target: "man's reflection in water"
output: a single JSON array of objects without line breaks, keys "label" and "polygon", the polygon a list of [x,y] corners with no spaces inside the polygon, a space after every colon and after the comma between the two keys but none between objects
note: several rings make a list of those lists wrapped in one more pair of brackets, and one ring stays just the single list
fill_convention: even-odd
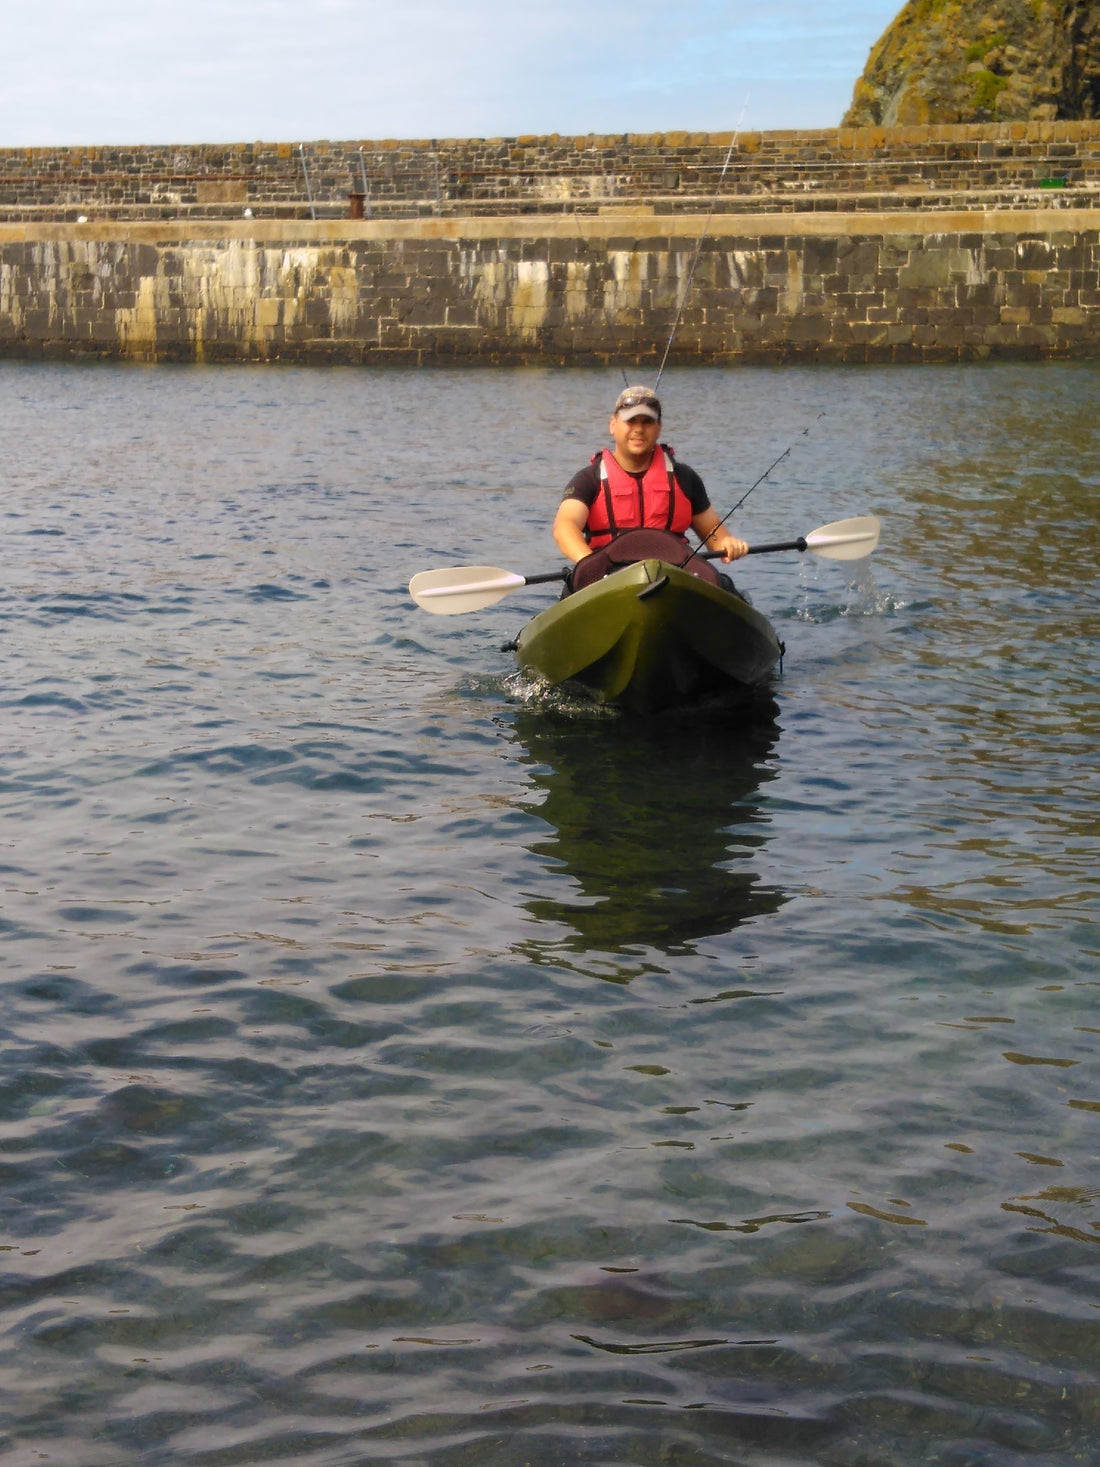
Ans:
[{"label": "man's reflection in water", "polygon": [[[573,931],[563,946],[576,953],[593,949],[611,952],[649,947],[668,953],[685,952],[698,939],[727,933],[749,919],[778,909],[786,899],[783,892],[762,882],[756,870],[758,852],[768,839],[768,821],[759,804],[760,788],[774,777],[773,751],[780,733],[769,701],[750,725],[731,722],[729,713],[632,722],[625,718],[567,717],[525,710],[516,715],[515,732],[532,772],[529,808],[551,827],[531,848],[547,858],[548,870],[561,869],[553,885],[562,895],[533,895],[523,904],[535,919],[564,924]],[[570,877],[571,894],[559,875]]]}]

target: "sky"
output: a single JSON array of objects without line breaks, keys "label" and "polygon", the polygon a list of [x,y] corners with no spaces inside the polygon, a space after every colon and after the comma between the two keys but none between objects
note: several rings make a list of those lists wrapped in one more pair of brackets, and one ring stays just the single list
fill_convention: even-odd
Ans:
[{"label": "sky", "polygon": [[901,7],[902,0],[851,0],[842,7],[804,0],[545,0],[205,0],[172,5],[163,0],[39,0],[0,0],[5,78],[0,93],[0,148],[22,146],[483,137],[557,133],[763,130],[838,126],[872,46]]}]

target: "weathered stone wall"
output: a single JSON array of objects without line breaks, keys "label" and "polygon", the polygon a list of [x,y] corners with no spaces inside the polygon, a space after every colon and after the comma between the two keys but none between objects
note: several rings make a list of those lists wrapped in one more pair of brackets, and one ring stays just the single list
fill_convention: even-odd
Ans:
[{"label": "weathered stone wall", "polygon": [[[40,357],[127,356],[148,359],[224,359],[371,362],[643,362],[659,359],[680,301],[703,218],[641,214],[614,217],[279,223],[0,225],[0,354]],[[674,361],[905,361],[1100,355],[1100,210],[1087,211],[756,217],[745,215],[712,220],[676,338]]]},{"label": "weathered stone wall", "polygon": [[717,212],[957,207],[956,193],[994,193],[998,207],[1032,207],[1037,189],[1064,189],[1074,196],[1047,203],[1089,204],[1100,189],[1100,121],[873,128],[739,134],[679,133],[449,140],[404,140],[143,147],[0,149],[0,219],[240,217],[247,207],[258,217],[347,217],[350,193],[362,193],[368,217],[402,217],[523,213],[590,213],[631,202],[649,202],[660,213],[693,212],[716,196]]}]

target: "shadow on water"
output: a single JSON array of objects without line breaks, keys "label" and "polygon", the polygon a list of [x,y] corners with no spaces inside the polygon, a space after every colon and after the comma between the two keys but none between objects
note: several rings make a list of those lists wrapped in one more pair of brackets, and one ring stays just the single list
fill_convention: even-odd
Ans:
[{"label": "shadow on water", "polygon": [[776,776],[770,760],[780,733],[769,703],[766,720],[732,724],[728,709],[633,723],[624,718],[571,717],[523,709],[515,718],[515,735],[531,774],[532,788],[525,803],[550,827],[530,848],[569,881],[554,883],[562,895],[533,895],[523,904],[537,922],[561,924],[571,930],[559,945],[571,952],[656,949],[667,954],[687,951],[700,939],[730,932],[750,919],[776,911],[787,899],[782,891],[762,881],[755,867],[757,854],[769,837],[769,822],[758,801],[761,787]]}]

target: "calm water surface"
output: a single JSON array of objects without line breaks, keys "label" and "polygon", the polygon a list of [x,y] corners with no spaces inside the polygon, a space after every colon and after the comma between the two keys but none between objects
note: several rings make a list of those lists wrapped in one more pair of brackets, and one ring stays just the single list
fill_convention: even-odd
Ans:
[{"label": "calm water surface", "polygon": [[560,564],[547,530],[562,484],[600,443],[617,373],[0,367],[2,441],[0,987],[0,1464],[352,1464],[826,1467],[1061,1467],[1100,1459],[1100,782],[1099,367],[677,371],[665,380],[667,435],[726,509],[787,445],[793,450],[737,517],[748,539],[783,539],[852,513],[882,517],[881,547],[866,569],[784,555],[748,561],[737,577],[788,646],[772,716],[744,729],[723,708],[636,725],[525,686],[501,647],[555,590],[533,587],[473,616],[427,617],[405,594],[413,571],[478,561],[536,574]]}]

